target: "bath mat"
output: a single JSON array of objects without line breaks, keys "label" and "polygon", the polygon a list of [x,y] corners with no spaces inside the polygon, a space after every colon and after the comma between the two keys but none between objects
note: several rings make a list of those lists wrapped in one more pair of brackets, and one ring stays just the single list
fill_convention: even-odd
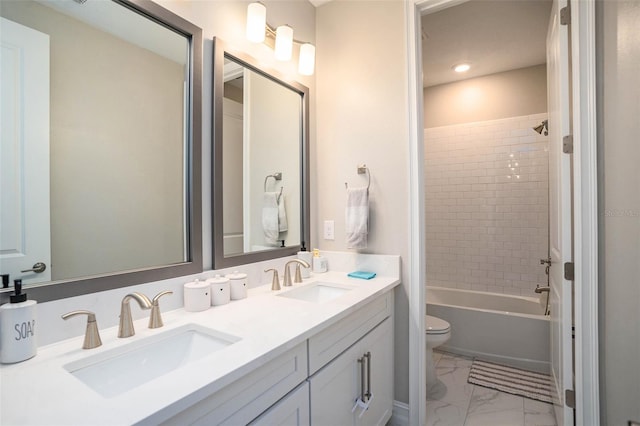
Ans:
[{"label": "bath mat", "polygon": [[547,374],[534,372],[484,361],[474,359],[468,378],[469,383],[536,400],[549,403],[552,403],[551,380],[551,376]]}]

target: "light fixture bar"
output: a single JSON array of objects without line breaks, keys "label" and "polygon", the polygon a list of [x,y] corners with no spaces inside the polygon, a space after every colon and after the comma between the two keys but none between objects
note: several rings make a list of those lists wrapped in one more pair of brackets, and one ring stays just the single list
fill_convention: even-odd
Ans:
[{"label": "light fixture bar", "polygon": [[247,11],[246,36],[248,40],[257,43],[264,43],[274,49],[276,59],[282,61],[288,61],[292,58],[293,48],[293,44],[300,45],[298,65],[298,72],[303,75],[313,75],[315,66],[315,46],[311,43],[293,38],[293,29],[287,25],[283,25],[276,28],[269,25],[266,21],[266,8],[261,2],[255,2],[248,5]]}]

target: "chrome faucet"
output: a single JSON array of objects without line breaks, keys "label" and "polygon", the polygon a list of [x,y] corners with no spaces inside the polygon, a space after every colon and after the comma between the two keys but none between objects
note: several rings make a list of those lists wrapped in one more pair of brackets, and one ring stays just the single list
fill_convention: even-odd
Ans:
[{"label": "chrome faucet", "polygon": [[300,266],[305,266],[303,267],[308,268],[311,266],[306,261],[299,259],[293,259],[285,264],[285,268],[284,275],[283,286],[292,286],[290,270],[289,265],[292,263],[297,263],[294,281],[296,283],[302,283],[302,280]]},{"label": "chrome faucet", "polygon": [[548,293],[547,294],[545,308],[544,315],[550,315],[549,305],[550,303],[550,286],[542,287],[539,286],[541,285],[537,285],[535,290],[535,293],[540,294],[544,292]]},{"label": "chrome faucet", "polygon": [[97,325],[95,313],[87,310],[77,310],[75,311],[69,312],[62,315],[62,319],[66,320],[72,317],[83,314],[87,316],[87,325],[83,344],[82,349],[92,349],[101,346],[102,344]]},{"label": "chrome faucet", "polygon": [[154,296],[151,302],[151,312],[149,320],[149,325],[147,326],[151,329],[163,327],[163,323],[160,310],[159,304],[159,300],[162,296],[172,294],[174,293],[171,291],[163,291],[158,294]]},{"label": "chrome faucet", "polygon": [[130,301],[132,299],[136,300],[142,309],[146,310],[152,308],[152,303],[146,295],[136,292],[126,295],[122,300],[121,306],[120,321],[118,335],[119,338],[125,338],[133,336],[135,333],[131,314]]}]

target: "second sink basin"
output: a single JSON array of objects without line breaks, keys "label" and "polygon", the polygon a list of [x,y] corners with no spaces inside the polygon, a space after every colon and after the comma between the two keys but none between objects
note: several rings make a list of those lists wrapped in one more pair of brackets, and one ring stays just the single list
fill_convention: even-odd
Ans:
[{"label": "second sink basin", "polygon": [[308,302],[321,303],[329,301],[339,297],[353,289],[353,287],[332,283],[317,282],[278,294],[278,296],[296,299],[306,301]]},{"label": "second sink basin", "polygon": [[121,394],[210,354],[226,347],[240,340],[240,338],[193,324],[187,325],[136,341],[118,348],[75,361],[64,366],[66,370],[101,395],[108,398]]}]

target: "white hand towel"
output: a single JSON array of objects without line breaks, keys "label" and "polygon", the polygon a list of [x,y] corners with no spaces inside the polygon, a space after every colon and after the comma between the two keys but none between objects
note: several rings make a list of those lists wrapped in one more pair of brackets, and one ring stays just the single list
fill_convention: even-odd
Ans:
[{"label": "white hand towel", "polygon": [[283,232],[288,230],[288,224],[285,206],[284,198],[285,198],[284,194],[280,193],[278,197],[278,214],[279,232]]},{"label": "white hand towel", "polygon": [[272,244],[276,243],[279,236],[279,223],[278,219],[279,215],[278,197],[278,193],[274,192],[265,192],[263,197],[262,222],[263,230],[266,242]]},{"label": "white hand towel", "polygon": [[345,224],[347,248],[367,248],[368,221],[369,213],[368,187],[360,188],[347,188],[347,196]]}]

